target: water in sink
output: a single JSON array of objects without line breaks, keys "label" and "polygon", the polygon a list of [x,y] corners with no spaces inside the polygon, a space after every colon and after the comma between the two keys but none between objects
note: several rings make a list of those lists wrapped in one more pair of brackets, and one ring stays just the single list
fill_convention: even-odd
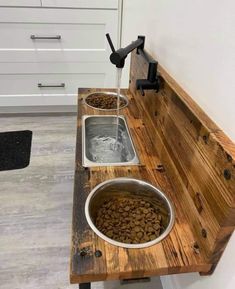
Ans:
[{"label": "water in sink", "polygon": [[89,154],[89,159],[95,162],[100,163],[114,163],[127,162],[132,160],[134,155],[134,151],[130,147],[128,134],[122,128],[120,124],[118,127],[118,139],[116,139],[116,129],[117,125],[115,123],[111,124],[101,124],[92,126],[92,130],[88,128],[87,135],[87,139],[89,139],[89,143],[87,151]]}]

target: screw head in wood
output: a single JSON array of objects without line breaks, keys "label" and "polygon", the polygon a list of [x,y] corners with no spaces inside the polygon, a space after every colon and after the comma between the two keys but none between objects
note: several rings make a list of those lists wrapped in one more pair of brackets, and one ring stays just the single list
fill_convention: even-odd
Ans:
[{"label": "screw head in wood", "polygon": [[197,243],[196,241],[193,246],[193,249],[196,254],[199,254],[200,252],[200,248],[198,244]]},{"label": "screw head in wood", "polygon": [[202,236],[203,238],[207,238],[207,233],[206,229],[203,228],[201,231]]},{"label": "screw head in wood", "polygon": [[165,172],[165,169],[163,165],[162,164],[158,164],[160,165],[157,165],[156,170],[160,172]]},{"label": "screw head in wood", "polygon": [[102,256],[102,252],[100,250],[96,250],[95,253],[95,257],[101,257]]},{"label": "screw head in wood", "polygon": [[231,172],[227,169],[225,169],[224,172],[224,177],[226,180],[230,180],[231,178]]},{"label": "screw head in wood", "polygon": [[208,136],[207,135],[203,135],[203,140],[206,145],[208,142]]},{"label": "screw head in wood", "polygon": [[84,247],[80,249],[79,250],[79,254],[81,257],[90,256],[92,253],[92,249],[91,251],[90,247]]},{"label": "screw head in wood", "polygon": [[81,257],[85,257],[87,254],[87,252],[84,248],[80,250],[80,255]]}]

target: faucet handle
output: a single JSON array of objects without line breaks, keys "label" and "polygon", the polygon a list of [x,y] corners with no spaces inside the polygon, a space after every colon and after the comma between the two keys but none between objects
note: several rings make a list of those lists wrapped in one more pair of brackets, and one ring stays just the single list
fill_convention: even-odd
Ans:
[{"label": "faucet handle", "polygon": [[112,51],[113,52],[115,52],[115,49],[110,36],[108,32],[106,35],[106,39],[107,38],[109,44]]}]

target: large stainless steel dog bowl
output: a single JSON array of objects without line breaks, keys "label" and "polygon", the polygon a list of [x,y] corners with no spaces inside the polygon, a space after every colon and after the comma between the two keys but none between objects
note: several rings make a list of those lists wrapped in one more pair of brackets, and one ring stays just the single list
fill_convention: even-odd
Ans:
[{"label": "large stainless steel dog bowl", "polygon": [[[86,96],[85,100],[84,100],[86,105],[94,109],[102,111],[115,111],[116,109],[117,108],[107,109],[98,108],[87,103],[87,99],[88,97],[92,97],[93,95],[100,96],[104,95],[107,96],[113,96],[117,97],[117,93],[113,92],[96,92],[92,93]],[[122,99],[125,101],[125,105],[122,106],[118,109],[122,109],[126,107],[127,107],[129,102],[127,97],[121,94],[120,95],[120,100]]]},{"label": "large stainless steel dog bowl", "polygon": [[101,166],[112,166],[135,165],[139,163],[139,162],[128,128],[124,117],[119,115],[118,136],[118,141],[116,144],[117,117],[112,115],[112,116],[97,115],[93,116],[89,116],[85,115],[82,119],[82,147],[83,165],[84,167]]},{"label": "large stainless steel dog bowl", "polygon": [[[151,246],[158,243],[168,236],[174,224],[175,218],[173,206],[167,196],[161,191],[157,188],[150,184],[141,180],[134,179],[130,178],[116,178],[104,182],[96,186],[91,192],[87,198],[85,205],[85,213],[87,221],[90,226],[95,233],[100,237],[106,241],[112,244],[120,247],[129,248],[143,248]],[[115,197],[120,197],[120,193],[122,196],[135,197],[140,197],[151,203],[153,206],[160,207],[160,211],[163,216],[164,214],[164,225],[165,229],[158,238],[148,242],[139,244],[132,244],[122,243],[114,240],[108,237],[98,230],[95,224],[95,222],[97,211],[104,202],[105,201]]]}]

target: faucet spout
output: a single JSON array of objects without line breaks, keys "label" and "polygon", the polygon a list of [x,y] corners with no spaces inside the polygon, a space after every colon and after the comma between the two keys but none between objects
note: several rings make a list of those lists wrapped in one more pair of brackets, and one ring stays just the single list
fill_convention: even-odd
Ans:
[{"label": "faucet spout", "polygon": [[128,54],[135,49],[143,49],[144,47],[145,36],[138,36],[138,39],[130,44],[124,48],[121,48],[115,51],[113,44],[109,35],[110,34],[106,34],[107,39],[111,48],[112,52],[110,56],[110,61],[118,68],[123,68],[125,64],[125,60]]}]

